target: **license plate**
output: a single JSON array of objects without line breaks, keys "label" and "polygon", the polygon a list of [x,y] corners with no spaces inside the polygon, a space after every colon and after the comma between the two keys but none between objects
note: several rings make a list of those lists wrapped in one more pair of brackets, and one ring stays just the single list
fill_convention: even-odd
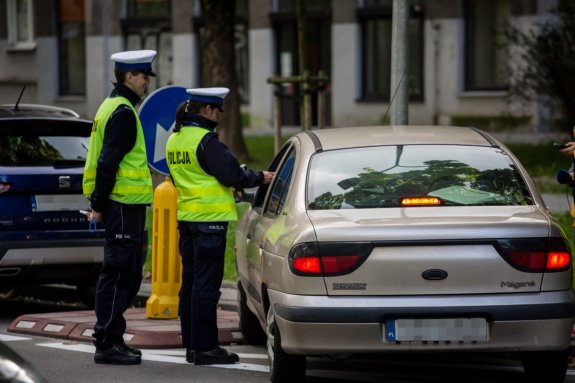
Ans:
[{"label": "license plate", "polygon": [[388,341],[452,341],[463,342],[488,341],[488,328],[487,321],[483,318],[435,318],[433,319],[404,319],[386,320],[384,330]]},{"label": "license plate", "polygon": [[82,194],[71,194],[67,195],[63,194],[61,195],[35,195],[32,199],[32,210],[36,212],[49,211],[61,211],[85,209],[89,206],[89,201]]}]

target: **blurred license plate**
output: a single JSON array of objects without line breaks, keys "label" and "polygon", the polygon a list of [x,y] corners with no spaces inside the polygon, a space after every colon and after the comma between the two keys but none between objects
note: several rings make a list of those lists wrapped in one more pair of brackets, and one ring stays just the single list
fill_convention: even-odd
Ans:
[{"label": "blurred license plate", "polygon": [[434,319],[406,319],[386,320],[385,325],[385,329],[386,336],[389,341],[460,341],[467,342],[488,340],[488,327],[485,318],[436,318]]},{"label": "blurred license plate", "polygon": [[36,212],[47,211],[78,210],[85,209],[89,205],[89,201],[81,194],[63,194],[61,195],[35,195],[32,199],[32,210]]}]

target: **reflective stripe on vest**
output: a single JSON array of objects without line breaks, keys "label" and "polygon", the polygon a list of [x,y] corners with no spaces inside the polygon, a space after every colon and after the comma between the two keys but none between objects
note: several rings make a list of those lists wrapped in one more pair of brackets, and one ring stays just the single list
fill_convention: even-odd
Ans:
[{"label": "reflective stripe on vest", "polygon": [[196,154],[197,149],[203,137],[210,132],[206,129],[195,127],[183,127],[180,131],[171,135],[166,145],[166,161],[178,193],[178,204],[177,219],[183,221],[199,221],[203,222],[214,221],[237,221],[237,214],[232,189],[225,186],[218,182],[216,178],[206,173],[199,164]]},{"label": "reflective stripe on vest", "polygon": [[127,105],[135,113],[137,124],[137,132],[136,141],[132,150],[125,155],[119,165],[114,186],[109,198],[115,201],[128,204],[150,204],[153,200],[153,191],[152,180],[147,161],[143,131],[138,115],[128,100],[123,97],[114,97],[105,99],[97,112],[94,119],[87,158],[84,170],[83,185],[83,192],[86,197],[90,197],[95,187],[95,183],[98,159],[101,153],[106,125],[112,113],[121,105]]}]

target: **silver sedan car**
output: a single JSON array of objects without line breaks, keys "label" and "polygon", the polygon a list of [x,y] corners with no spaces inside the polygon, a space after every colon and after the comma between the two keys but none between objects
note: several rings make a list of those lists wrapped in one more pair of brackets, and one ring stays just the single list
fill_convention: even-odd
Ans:
[{"label": "silver sedan car", "polygon": [[471,128],[427,126],[395,126],[327,129],[301,132],[287,141],[268,169],[276,172],[273,183],[259,187],[239,224],[236,239],[240,325],[243,335],[252,342],[267,341],[272,382],[297,382],[305,380],[306,356],[336,356],[400,352],[516,352],[521,356],[526,375],[531,381],[562,382],[566,374],[570,336],[575,318],[575,301],[572,286],[572,260],[570,247],[560,227],[550,214],[525,169],[507,148],[487,133]]}]

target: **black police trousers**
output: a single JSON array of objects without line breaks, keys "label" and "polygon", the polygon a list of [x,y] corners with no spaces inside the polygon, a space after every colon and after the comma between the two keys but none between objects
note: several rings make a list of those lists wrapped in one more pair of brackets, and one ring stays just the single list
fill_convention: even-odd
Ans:
[{"label": "black police trousers", "polygon": [[144,258],[143,249],[144,243],[148,241],[144,236],[146,213],[146,205],[131,205],[110,201],[106,209],[103,213],[103,222],[106,234],[104,249],[104,258],[97,285],[96,294],[95,311],[97,319],[94,329],[94,344],[99,349],[105,349],[124,342],[123,337],[126,327],[126,322],[123,314],[132,303],[141,285]]},{"label": "black police trousers", "polygon": [[220,296],[220,289],[223,277],[226,242],[227,222],[206,222],[204,223],[179,221],[180,243],[180,253],[182,261],[182,283],[179,295],[179,312],[181,327],[182,344],[184,348],[199,351],[207,351],[218,347],[217,306]]}]

